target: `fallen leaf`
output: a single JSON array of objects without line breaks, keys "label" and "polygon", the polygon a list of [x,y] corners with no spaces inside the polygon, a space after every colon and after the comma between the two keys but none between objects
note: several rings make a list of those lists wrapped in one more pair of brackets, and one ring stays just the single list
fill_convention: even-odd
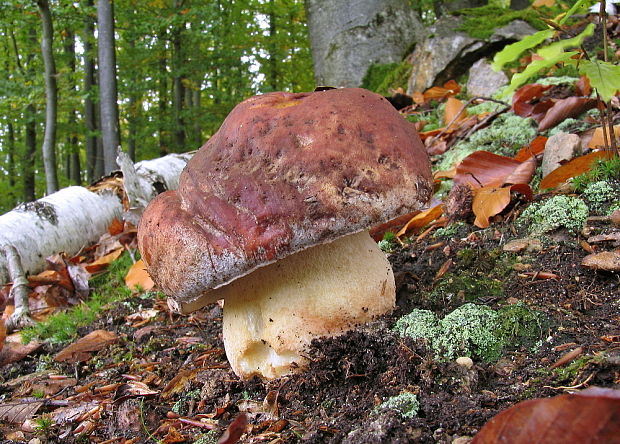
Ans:
[{"label": "fallen leaf", "polygon": [[620,251],[605,251],[591,254],[583,258],[581,265],[585,267],[597,270],[602,270],[616,272],[620,272]]},{"label": "fallen leaf", "polygon": [[454,184],[469,184],[472,188],[491,187],[498,187],[504,184],[506,178],[510,176],[522,163],[511,158],[481,150],[473,153],[466,157],[462,161],[456,168],[456,173],[454,180]]},{"label": "fallen leaf", "polygon": [[553,7],[555,4],[555,0],[535,0],[532,4],[531,6],[534,8],[539,8],[543,6],[549,7]]},{"label": "fallen leaf", "polygon": [[542,271],[538,271],[536,272],[528,272],[522,273],[518,276],[523,277],[530,278],[540,280],[554,279],[558,279],[559,277],[557,274],[549,272]]},{"label": "fallen leaf", "polygon": [[515,160],[522,162],[543,152],[548,138],[544,136],[537,136],[529,145],[521,149],[514,157]]},{"label": "fallen leaf", "polygon": [[79,339],[65,348],[55,355],[54,360],[58,362],[65,362],[74,363],[88,361],[91,357],[92,352],[96,352],[117,341],[118,337],[115,333],[104,330],[96,330]]},{"label": "fallen leaf", "polygon": [[555,102],[552,107],[548,109],[543,118],[539,121],[538,132],[547,131],[545,130],[552,128],[566,119],[578,116],[584,112],[596,106],[598,100],[581,97],[576,97],[572,96],[564,99],[560,99]]},{"label": "fallen leaf", "polygon": [[408,222],[413,217],[421,212],[419,209],[414,211],[398,217],[382,224],[372,227],[369,231],[370,236],[377,242],[381,241],[383,237],[386,232],[392,232],[394,233],[398,231],[398,229]]},{"label": "fallen leaf", "polygon": [[441,216],[443,212],[443,204],[439,204],[419,213],[412,218],[397,232],[396,236],[399,237],[405,234],[409,231],[415,231],[420,229],[424,227]]},{"label": "fallen leaf", "polygon": [[575,90],[576,94],[583,96],[590,96],[592,92],[592,88],[588,77],[584,75],[582,75],[579,80],[575,83]]},{"label": "fallen leaf", "polygon": [[24,421],[33,417],[39,409],[44,404],[43,400],[36,398],[25,398],[27,399],[15,400],[4,403],[0,403],[0,419],[7,422],[19,424],[23,423]]},{"label": "fallen leaf", "polygon": [[156,395],[160,392],[150,389],[145,383],[138,381],[130,381],[127,383],[123,384],[118,387],[115,393],[114,398],[114,403],[119,403],[127,399],[132,398],[152,396]]},{"label": "fallen leaf", "polygon": [[463,102],[453,97],[449,97],[447,100],[444,112],[444,125],[454,124],[460,120],[464,120],[468,115],[467,111],[464,108]]},{"label": "fallen leaf", "polygon": [[228,427],[222,436],[218,440],[217,444],[233,444],[237,443],[243,434],[246,430],[248,423],[248,419],[246,413],[242,413],[238,415]]},{"label": "fallen leaf", "polygon": [[164,388],[161,393],[160,398],[163,400],[167,400],[175,394],[184,391],[188,384],[195,380],[198,375],[203,369],[199,368],[195,369],[186,369],[182,370],[175,375],[168,383]]},{"label": "fallen leaf", "polygon": [[552,369],[563,366],[571,362],[578,357],[584,352],[583,347],[578,347],[566,353],[561,357],[553,364],[549,367]]},{"label": "fallen leaf", "polygon": [[120,220],[118,218],[114,218],[108,227],[108,233],[113,236],[114,236],[123,232],[124,230],[124,223]]},{"label": "fallen leaf", "polygon": [[542,179],[539,186],[540,189],[545,189],[554,188],[562,184],[567,180],[590,170],[596,161],[600,159],[604,159],[608,157],[607,151],[597,151],[573,159],[554,170]]},{"label": "fallen leaf", "polygon": [[32,341],[28,344],[23,344],[22,342],[20,333],[14,333],[14,334],[7,336],[5,340],[4,346],[0,352],[0,367],[11,363],[18,362],[41,347],[44,343],[36,341]]},{"label": "fallen leaf", "polygon": [[[603,127],[596,127],[593,134],[588,144],[588,148],[592,148],[593,149],[598,148],[605,147],[605,143],[603,131]],[[620,125],[614,125],[614,133],[616,138],[620,138]]]},{"label": "fallen leaf", "polygon": [[514,170],[509,176],[504,179],[504,184],[528,184],[532,178],[536,169],[537,163],[535,157],[531,157],[524,161],[514,169]]},{"label": "fallen leaf", "polygon": [[104,269],[112,262],[117,259],[123,254],[124,248],[120,247],[91,263],[84,266],[87,271],[92,274],[100,271]]},{"label": "fallen leaf", "polygon": [[125,282],[128,288],[132,290],[136,290],[139,286],[142,290],[146,291],[150,291],[154,287],[154,283],[147,271],[144,261],[140,259],[133,264],[128,271],[125,278]]},{"label": "fallen leaf", "polygon": [[423,95],[425,102],[434,99],[441,99],[452,96],[457,95],[460,91],[460,87],[457,82],[453,80],[450,80],[441,87],[435,86],[428,89],[423,93]]},{"label": "fallen leaf", "polygon": [[474,190],[474,196],[472,204],[472,209],[476,217],[474,224],[475,225],[480,228],[485,228],[490,225],[489,218],[498,214],[511,202],[511,194],[510,187],[483,187]]},{"label": "fallen leaf", "polygon": [[452,259],[447,259],[438,270],[433,279],[435,281],[439,279],[444,276],[452,265],[453,263]]},{"label": "fallen leaf", "polygon": [[617,442],[620,435],[620,423],[617,419],[620,415],[620,391],[611,389],[593,387],[578,393],[558,395],[552,398],[527,400],[501,412],[490,420],[473,439],[472,444],[480,444],[506,442],[513,444],[574,443],[608,443]]},{"label": "fallen leaf", "polygon": [[[541,99],[546,91],[552,87],[549,85],[543,85],[533,83],[535,84],[527,84],[520,88],[514,93],[512,101],[512,109],[514,113],[522,117],[529,117],[536,113],[540,113],[542,109],[535,110],[535,106],[530,103],[531,101]],[[549,107],[553,105],[550,103]]]},{"label": "fallen leaf", "polygon": [[452,179],[455,177],[456,173],[456,167],[454,167],[449,170],[444,170],[435,172],[433,175],[433,179],[436,180],[443,178]]}]

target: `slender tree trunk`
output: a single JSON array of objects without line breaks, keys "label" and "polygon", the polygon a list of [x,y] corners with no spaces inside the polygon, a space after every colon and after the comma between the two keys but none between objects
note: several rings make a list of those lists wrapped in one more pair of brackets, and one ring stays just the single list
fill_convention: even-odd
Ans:
[{"label": "slender tree trunk", "polygon": [[269,84],[272,91],[277,91],[279,83],[278,81],[277,58],[278,60],[277,51],[277,45],[276,36],[277,30],[276,25],[275,2],[274,0],[269,0],[269,36],[270,40],[269,59]]},{"label": "slender tree trunk", "polygon": [[165,28],[160,31],[159,39],[162,45],[162,55],[159,59],[159,71],[158,94],[158,116],[159,120],[158,127],[159,151],[162,157],[168,154],[169,150],[167,132],[167,115],[168,95],[167,68],[166,45],[166,31]]},{"label": "slender tree trunk", "polygon": [[135,93],[131,93],[129,99],[129,109],[130,117],[128,124],[128,129],[127,146],[128,154],[133,163],[135,162],[136,156],[136,149],[137,127],[137,109],[139,105],[137,98]]},{"label": "slender tree trunk", "polygon": [[[185,92],[183,68],[182,35],[185,24],[183,23],[176,27],[173,36],[173,67],[174,77],[173,81],[174,95],[175,135],[175,151],[180,152],[184,151],[186,138],[183,115]],[[176,11],[183,7],[183,0],[175,0],[174,4]]]},{"label": "slender tree trunk", "polygon": [[23,171],[22,175],[23,181],[23,202],[29,202],[35,200],[35,160],[37,148],[36,125],[36,109],[33,103],[27,105],[25,112],[25,149],[22,164]]},{"label": "slender tree trunk", "polygon": [[7,134],[6,132],[7,140],[7,170],[9,186],[10,204],[15,207],[17,197],[15,188],[16,184],[15,152],[15,133],[13,124],[10,120],[7,124]]},{"label": "slender tree trunk", "polygon": [[192,102],[194,109],[194,115],[193,138],[194,141],[192,149],[196,149],[202,145],[202,140],[201,127],[199,117],[197,117],[201,115],[201,94],[202,82],[198,82],[197,87],[192,92],[193,98]]},{"label": "slender tree trunk", "polygon": [[112,0],[98,0],[97,4],[98,24],[98,40],[99,72],[100,112],[103,148],[104,162],[104,173],[108,174],[117,168],[116,161],[117,153],[120,143],[117,97],[116,63],[115,52],[114,27],[114,16]]},{"label": "slender tree trunk", "polygon": [[48,194],[55,193],[58,189],[57,169],[55,148],[56,140],[57,108],[57,95],[56,70],[53,52],[53,27],[51,14],[47,0],[37,0],[37,4],[39,8],[42,22],[42,31],[41,48],[45,69],[46,111],[46,119],[44,137],[42,148],[43,160],[45,170],[46,186],[46,190]]},{"label": "slender tree trunk", "polygon": [[[69,132],[67,139],[67,145],[69,148],[69,179],[76,185],[81,185],[81,170],[77,132],[77,114],[74,107],[69,112],[68,120],[67,120]],[[77,91],[75,83],[76,66],[75,57],[75,36],[71,30],[67,30],[65,41],[65,52],[67,56],[70,73],[69,83],[69,87],[71,95],[75,96]]]},{"label": "slender tree trunk", "polygon": [[[86,174],[87,182],[92,183],[94,179],[100,177],[95,175],[97,152],[97,140],[96,129],[97,131],[95,104],[93,100],[95,96],[94,88],[95,84],[95,70],[94,51],[92,45],[94,39],[94,23],[91,17],[87,15],[84,22],[83,46],[84,48],[83,56],[84,72],[84,93],[85,97],[84,106],[84,117],[86,129]],[[86,4],[90,9],[93,5],[93,0],[87,0]]]}]

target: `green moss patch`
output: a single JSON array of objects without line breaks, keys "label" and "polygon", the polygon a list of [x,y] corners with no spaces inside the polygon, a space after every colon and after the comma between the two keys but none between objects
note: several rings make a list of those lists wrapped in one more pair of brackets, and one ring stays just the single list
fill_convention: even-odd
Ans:
[{"label": "green moss patch", "polygon": [[581,230],[589,214],[589,210],[586,204],[582,199],[575,197],[563,195],[558,195],[539,203],[532,203],[519,217],[518,222],[528,226],[528,231],[532,234],[540,234],[550,232],[560,228],[565,228],[572,232],[577,232]]},{"label": "green moss patch", "polygon": [[528,23],[536,29],[541,30],[546,29],[546,24],[542,21],[538,12],[531,9],[527,9],[518,11],[491,5],[482,7],[462,9],[453,13],[453,15],[462,16],[464,21],[459,30],[466,33],[473,38],[486,39],[492,36],[496,29],[504,26],[515,20],[522,20]]},{"label": "green moss patch", "polygon": [[369,67],[363,80],[361,87],[375,92],[384,96],[391,95],[390,89],[402,88],[406,90],[408,81],[412,70],[412,65],[404,61],[400,63],[374,64]]},{"label": "green moss patch", "polygon": [[393,410],[399,413],[402,418],[412,418],[417,416],[420,406],[419,402],[416,395],[406,391],[398,395],[391,397],[379,405],[375,409],[375,414],[385,410]]},{"label": "green moss patch", "polygon": [[452,360],[462,356],[477,358],[487,362],[497,361],[506,347],[527,344],[538,341],[542,335],[542,315],[530,309],[524,304],[518,304],[494,310],[486,306],[466,303],[439,320],[432,311],[416,309],[396,322],[394,329],[399,335],[424,340],[433,351],[437,360]]}]

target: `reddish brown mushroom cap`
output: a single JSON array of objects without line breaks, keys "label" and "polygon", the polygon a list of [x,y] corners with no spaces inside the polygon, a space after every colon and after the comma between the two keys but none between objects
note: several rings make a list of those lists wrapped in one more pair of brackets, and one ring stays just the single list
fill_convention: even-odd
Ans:
[{"label": "reddish brown mushroom cap", "polygon": [[363,89],[335,89],[311,93],[272,93],[250,98],[234,108],[219,130],[192,158],[181,175],[179,189],[161,194],[146,209],[139,226],[138,239],[141,252],[151,275],[162,290],[180,302],[188,302],[253,270],[303,249],[360,231],[421,207],[430,199],[432,181],[428,157],[416,130],[383,97]]}]

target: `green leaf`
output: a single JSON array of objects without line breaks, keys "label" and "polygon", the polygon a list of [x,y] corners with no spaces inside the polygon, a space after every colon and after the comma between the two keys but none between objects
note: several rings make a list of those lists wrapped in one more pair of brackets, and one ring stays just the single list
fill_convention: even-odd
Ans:
[{"label": "green leaf", "polygon": [[596,89],[603,101],[608,102],[620,89],[620,66],[614,65],[608,62],[598,61],[581,61],[579,67],[579,72],[589,78],[592,87]]},{"label": "green leaf", "polygon": [[587,8],[593,4],[594,2],[590,0],[578,0],[569,10],[565,15],[558,23],[559,25],[563,25],[574,13],[580,9],[587,10]]},{"label": "green leaf", "polygon": [[551,58],[539,60],[536,60],[530,63],[523,72],[515,74],[512,78],[510,85],[503,94],[504,98],[515,92],[517,88],[524,84],[529,79],[543,69],[549,68],[558,63],[571,61],[571,57],[578,53],[575,51],[570,52],[562,52]]},{"label": "green leaf", "polygon": [[501,51],[496,54],[493,60],[492,68],[496,71],[498,71],[503,68],[506,64],[518,59],[521,54],[525,51],[533,48],[554,35],[554,30],[549,29],[547,30],[540,31],[525,37],[521,40],[515,43],[508,45]]},{"label": "green leaf", "polygon": [[578,35],[570,39],[561,40],[541,48],[537,52],[538,55],[546,59],[555,57],[561,53],[566,49],[580,46],[584,39],[589,36],[593,34],[595,26],[592,22]]}]

